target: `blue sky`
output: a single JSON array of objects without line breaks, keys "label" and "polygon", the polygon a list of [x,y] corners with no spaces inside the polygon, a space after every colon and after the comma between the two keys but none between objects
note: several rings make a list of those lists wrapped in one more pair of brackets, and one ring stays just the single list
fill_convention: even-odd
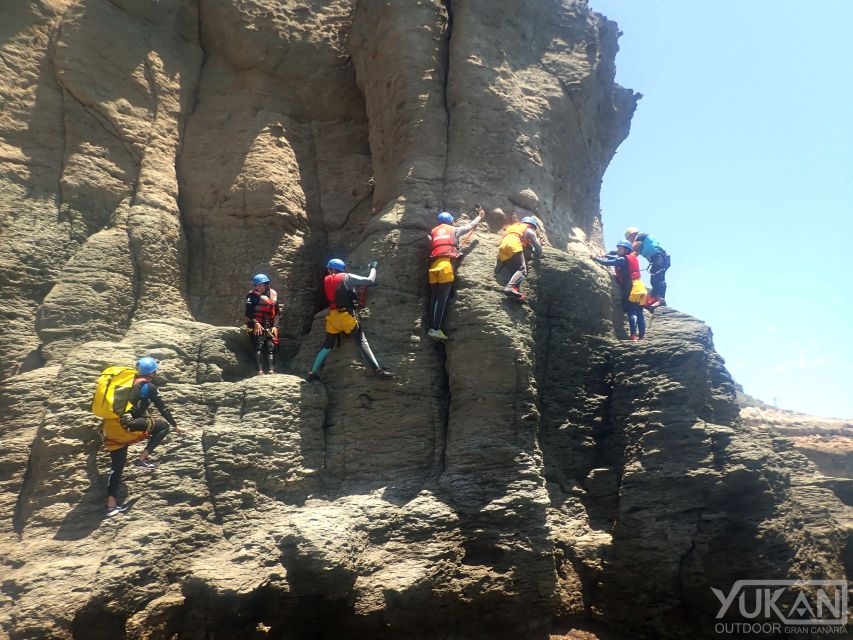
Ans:
[{"label": "blue sky", "polygon": [[681,0],[590,0],[590,7],[616,21],[623,32],[617,62],[617,82],[643,94],[629,134],[606,172],[601,196],[606,242],[610,249],[630,225],[657,236],[674,261],[667,276],[669,305],[705,320],[713,328],[715,345],[744,391],[778,407],[820,415],[853,419],[853,124],[853,1],[827,0],[805,3],[783,0],[692,2]]}]

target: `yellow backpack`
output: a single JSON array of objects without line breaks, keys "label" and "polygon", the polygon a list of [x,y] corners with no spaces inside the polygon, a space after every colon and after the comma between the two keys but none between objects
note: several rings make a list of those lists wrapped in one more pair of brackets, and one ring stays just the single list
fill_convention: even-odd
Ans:
[{"label": "yellow backpack", "polygon": [[118,419],[131,407],[129,397],[133,382],[137,375],[136,369],[119,366],[112,366],[104,370],[99,377],[96,390],[92,400],[91,409],[96,416],[107,419]]}]

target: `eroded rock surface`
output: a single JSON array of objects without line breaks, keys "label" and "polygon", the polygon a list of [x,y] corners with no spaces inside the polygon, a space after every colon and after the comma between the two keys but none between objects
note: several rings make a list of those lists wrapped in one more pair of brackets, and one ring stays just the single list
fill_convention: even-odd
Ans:
[{"label": "eroded rock surface", "polygon": [[[234,0],[58,0],[0,7],[0,292],[5,331],[0,338],[0,470],[0,629],[13,638],[546,637],[552,622],[605,625],[634,637],[714,638],[715,587],[728,591],[736,578],[842,577],[847,536],[840,504],[809,462],[782,439],[739,419],[734,386],[704,324],[669,308],[656,312],[647,342],[626,344],[607,274],[587,259],[601,239],[598,195],[602,173],[627,131],[637,96],[613,83],[617,27],[579,2]],[[144,354],[160,359],[165,400],[187,433],[167,437],[156,473],[125,472],[129,512],[103,520],[107,462],[88,403],[99,370]],[[464,217],[475,206],[533,212],[543,221],[548,247],[526,282],[530,304],[507,302],[492,270],[503,218],[491,214],[473,238],[449,311],[450,342],[439,346],[426,339],[425,235],[442,208]],[[358,269],[378,259],[380,276],[362,320],[377,357],[398,375],[382,382],[363,367],[350,340],[329,356],[320,384],[302,378],[323,337],[321,266],[335,255]],[[248,280],[257,271],[269,272],[286,305],[279,376],[252,378],[245,336],[237,330]]]}]

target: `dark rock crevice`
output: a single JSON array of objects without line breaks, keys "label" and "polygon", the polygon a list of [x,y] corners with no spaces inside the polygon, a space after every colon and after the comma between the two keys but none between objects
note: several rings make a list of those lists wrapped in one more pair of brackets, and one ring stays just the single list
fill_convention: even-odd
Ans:
[{"label": "dark rock crevice", "polygon": [[12,528],[17,535],[19,540],[22,538],[27,519],[27,504],[33,481],[34,472],[33,467],[35,463],[32,452],[29,457],[25,471],[22,478],[22,484],[15,503],[12,520]]},{"label": "dark rock crevice", "polygon": [[447,196],[447,176],[450,153],[451,131],[451,114],[452,106],[449,101],[448,94],[448,88],[450,80],[450,62],[452,55],[453,16],[452,7],[453,0],[441,0],[446,14],[446,25],[444,29],[444,46],[442,63],[443,67],[443,87],[444,109],[446,121],[444,165],[442,177],[442,185],[441,206],[442,212],[448,208]]},{"label": "dark rock crevice", "polygon": [[66,108],[65,104],[66,92],[60,81],[55,69],[56,49],[57,40],[61,31],[62,21],[68,10],[57,18],[55,24],[51,31],[46,59],[46,63],[52,66],[52,76],[57,90],[61,98],[61,116],[59,120],[62,144],[59,156],[59,169],[57,175],[57,180],[55,204],[57,209],[57,217],[61,216],[64,201],[63,186],[63,176],[65,172],[66,159],[68,151],[68,134],[66,130],[65,118]]},{"label": "dark rock crevice", "polygon": [[447,350],[445,345],[439,343],[436,347],[438,359],[438,365],[441,375],[438,388],[439,396],[436,400],[437,412],[434,446],[434,473],[441,475],[447,467],[446,455],[448,434],[450,429],[450,409],[452,402],[449,373],[447,367]]},{"label": "dark rock crevice", "polygon": [[[215,486],[211,473],[209,459],[211,455],[215,455],[215,451],[211,452],[211,444],[208,436],[202,431],[201,438],[201,444],[203,456],[203,464],[205,483],[210,490],[210,502],[214,518],[214,523],[222,528],[223,536],[226,539],[230,538],[224,525],[224,519],[213,489]],[[216,412],[214,411],[211,417],[212,421],[216,419]]]}]

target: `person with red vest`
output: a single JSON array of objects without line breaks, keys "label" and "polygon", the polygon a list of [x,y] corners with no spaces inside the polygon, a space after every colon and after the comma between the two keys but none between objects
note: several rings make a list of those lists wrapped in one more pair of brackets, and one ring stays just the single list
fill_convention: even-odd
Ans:
[{"label": "person with red vest", "polygon": [[593,256],[592,259],[599,264],[614,267],[616,280],[620,287],[623,311],[628,315],[630,334],[630,340],[634,341],[645,338],[646,327],[643,309],[648,293],[642,281],[638,258],[632,251],[633,247],[631,242],[623,240],[617,243],[616,255],[611,254],[606,257]]},{"label": "person with red vest", "polygon": [[[149,459],[151,453],[170,431],[170,424],[176,433],[182,433],[175,420],[164,404],[154,380],[159,365],[153,357],[146,356],[139,359],[136,364],[137,374],[130,389],[128,400],[130,408],[118,419],[108,419],[103,422],[104,445],[110,454],[111,468],[108,476],[107,499],[107,516],[112,516],[125,511],[127,507],[118,503],[117,496],[130,444],[147,439],[146,445],[133,465],[147,471],[153,471],[159,465]],[[157,408],[164,420],[154,419],[148,411],[151,403]]]},{"label": "person with red vest", "polygon": [[332,259],[327,264],[327,274],[324,280],[324,293],[330,309],[325,322],[326,333],[324,342],[307,375],[309,381],[318,380],[320,368],[341,333],[347,335],[354,333],[362,356],[367,364],[372,367],[378,378],[392,378],[393,374],[378,363],[362,330],[355,315],[355,308],[357,301],[357,288],[375,286],[377,262],[370,262],[370,273],[368,278],[346,273],[346,264],[341,259]]},{"label": "person with red vest", "polygon": [[275,348],[278,343],[278,326],[281,309],[277,292],[270,287],[270,278],[264,274],[258,274],[253,277],[253,286],[246,298],[244,318],[249,329],[255,357],[255,361],[258,375],[274,374],[274,354]]},{"label": "person with red vest", "polygon": [[505,228],[499,247],[498,257],[495,270],[496,274],[506,266],[510,266],[515,270],[505,288],[505,293],[510,297],[519,301],[524,301],[524,296],[520,289],[520,285],[527,272],[526,262],[524,253],[529,246],[537,257],[542,255],[542,247],[536,235],[539,224],[535,217],[527,216]]},{"label": "person with red vest", "polygon": [[428,236],[431,246],[428,275],[430,290],[429,316],[430,326],[428,333],[429,337],[435,340],[446,341],[447,337],[443,329],[446,308],[453,286],[458,259],[462,256],[459,245],[459,238],[472,230],[483,220],[484,212],[478,206],[478,215],[471,223],[461,226],[453,226],[454,218],[450,213],[442,212],[438,215],[439,225],[433,228]]}]

